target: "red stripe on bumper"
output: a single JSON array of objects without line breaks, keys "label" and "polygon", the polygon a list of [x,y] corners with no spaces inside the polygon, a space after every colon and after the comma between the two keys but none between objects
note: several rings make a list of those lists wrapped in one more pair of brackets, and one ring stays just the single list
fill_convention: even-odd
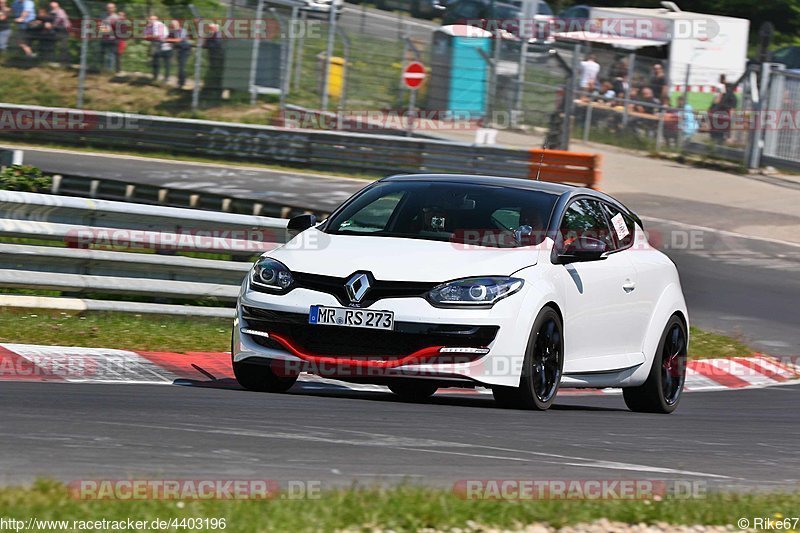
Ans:
[{"label": "red stripe on bumper", "polygon": [[435,346],[427,347],[397,359],[387,359],[389,358],[371,360],[324,356],[306,353],[296,346],[289,340],[282,337],[276,334],[270,333],[269,337],[279,343],[291,353],[301,359],[311,363],[323,365],[335,365],[350,366],[356,368],[393,368],[405,365],[414,364],[422,364],[431,358],[439,356],[439,351],[443,346]]}]

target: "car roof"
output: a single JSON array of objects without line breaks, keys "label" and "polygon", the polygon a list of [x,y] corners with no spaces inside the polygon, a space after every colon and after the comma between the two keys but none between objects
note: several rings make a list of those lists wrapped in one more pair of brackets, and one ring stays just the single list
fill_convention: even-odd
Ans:
[{"label": "car roof", "polygon": [[435,181],[479,185],[495,186],[528,190],[535,190],[560,195],[582,189],[589,194],[596,191],[559,183],[545,182],[527,179],[482,175],[448,174],[402,174],[385,177],[379,181],[386,182],[409,181]]}]

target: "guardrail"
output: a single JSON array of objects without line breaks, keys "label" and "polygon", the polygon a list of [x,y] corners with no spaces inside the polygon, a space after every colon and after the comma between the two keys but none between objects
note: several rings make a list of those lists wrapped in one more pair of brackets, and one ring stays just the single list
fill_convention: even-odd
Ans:
[{"label": "guardrail", "polygon": [[[16,140],[23,140],[141,151],[154,151],[228,158],[234,160],[293,165],[317,169],[376,174],[431,172],[486,174],[525,178],[529,175],[530,159],[527,151],[438,140],[334,131],[280,128],[276,127],[156,116],[87,111],[73,109],[15,105],[0,103],[0,112],[13,117],[25,112],[26,121],[12,120],[11,123],[31,123],[32,127],[22,130],[8,129],[0,134],[0,138],[11,136]],[[53,128],[56,119],[61,128]],[[44,117],[38,123],[36,116]]]},{"label": "guardrail", "polygon": [[[70,298],[64,300],[66,308],[75,309],[75,295],[101,300],[84,308],[223,316],[231,316],[229,307],[237,296],[241,280],[250,267],[249,259],[286,241],[286,219],[234,214],[22,192],[0,191],[0,236],[16,238],[17,242],[0,243],[0,287],[57,291]],[[18,295],[0,298],[3,303],[28,301],[28,305],[58,307],[57,299],[30,298],[26,300]],[[232,259],[228,260],[184,256],[180,252],[200,252]],[[102,300],[115,294],[135,298],[136,302],[118,302]],[[172,301],[201,301],[212,306],[176,305]]]}]

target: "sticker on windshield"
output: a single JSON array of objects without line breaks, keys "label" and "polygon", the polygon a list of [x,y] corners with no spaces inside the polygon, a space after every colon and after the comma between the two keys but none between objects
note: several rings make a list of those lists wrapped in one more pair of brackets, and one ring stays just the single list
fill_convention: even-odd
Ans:
[{"label": "sticker on windshield", "polygon": [[618,239],[622,240],[630,234],[629,230],[622,214],[618,212],[611,220],[614,226]]}]

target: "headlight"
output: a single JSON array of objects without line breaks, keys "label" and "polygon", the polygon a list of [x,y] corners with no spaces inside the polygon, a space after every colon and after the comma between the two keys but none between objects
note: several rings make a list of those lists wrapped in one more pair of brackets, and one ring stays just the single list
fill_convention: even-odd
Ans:
[{"label": "headlight", "polygon": [[452,281],[433,288],[428,294],[428,299],[435,305],[491,305],[499,300],[520,290],[524,283],[523,279],[508,277],[481,277],[479,278],[469,278]]},{"label": "headlight", "polygon": [[257,261],[251,273],[251,283],[257,287],[261,287],[276,291],[281,291],[289,288],[293,282],[293,278],[290,270],[280,262],[270,258],[262,258]]}]

